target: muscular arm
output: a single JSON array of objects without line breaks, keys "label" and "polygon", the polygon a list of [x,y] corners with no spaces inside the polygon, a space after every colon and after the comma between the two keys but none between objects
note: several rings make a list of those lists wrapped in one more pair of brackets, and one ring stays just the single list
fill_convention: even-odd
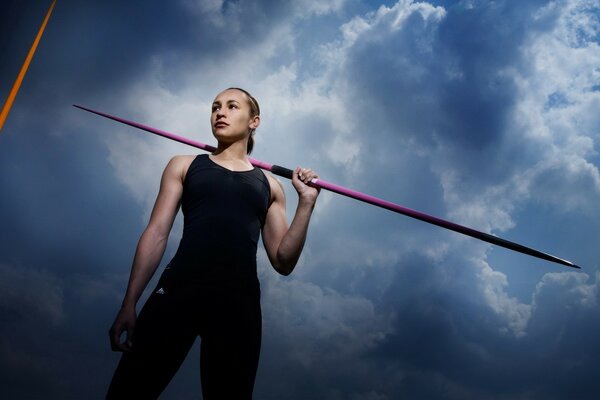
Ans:
[{"label": "muscular arm", "polygon": [[269,181],[271,186],[272,202],[269,208],[263,232],[263,240],[268,257],[275,270],[284,275],[289,275],[293,270],[300,256],[305,242],[310,219],[318,194],[318,190],[307,185],[310,180],[317,177],[312,170],[297,168],[294,172],[292,182],[298,194],[298,203],[292,223],[288,226],[285,211],[285,196],[281,183],[269,176]]},{"label": "muscular arm", "polygon": [[[177,156],[171,159],[163,173],[159,192],[148,225],[142,234],[138,243],[131,271],[128,285],[121,309],[109,333],[113,350],[129,350],[136,317],[135,310],[136,304],[159,264],[165,251],[169,234],[180,205],[183,188],[183,177],[187,166],[186,157]],[[127,343],[121,343],[120,335],[127,330]]]}]

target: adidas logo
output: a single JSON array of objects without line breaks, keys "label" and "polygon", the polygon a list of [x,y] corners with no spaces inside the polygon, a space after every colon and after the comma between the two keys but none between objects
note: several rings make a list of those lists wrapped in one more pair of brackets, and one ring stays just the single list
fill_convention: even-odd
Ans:
[{"label": "adidas logo", "polygon": [[165,292],[162,287],[160,288],[154,293],[162,295],[166,293]]}]

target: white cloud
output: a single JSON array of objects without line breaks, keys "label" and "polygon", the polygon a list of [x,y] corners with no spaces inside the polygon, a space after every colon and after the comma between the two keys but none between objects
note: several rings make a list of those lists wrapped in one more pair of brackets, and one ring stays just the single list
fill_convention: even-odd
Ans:
[{"label": "white cloud", "polygon": [[338,12],[343,8],[347,1],[348,0],[325,0],[321,1],[309,0],[299,0],[294,2],[294,11],[296,15],[302,18],[307,18],[313,16],[319,16],[326,15],[331,13]]},{"label": "white cloud", "polygon": [[[530,17],[538,2],[461,2],[446,9],[430,3],[402,0],[384,5],[342,0],[285,2],[182,0],[183,10],[174,10],[182,25],[162,27],[158,45],[138,46],[141,72],[116,91],[106,90],[113,102],[99,109],[212,144],[208,121],[210,101],[217,92],[229,85],[247,88],[260,100],[264,120],[257,134],[255,157],[290,167],[300,164],[314,167],[323,178],[489,232],[513,235],[552,248],[558,244],[576,255],[585,254],[586,273],[541,274],[499,264],[491,245],[326,193],[319,200],[304,253],[292,278],[280,278],[270,269],[262,248],[259,252],[265,321],[265,348],[279,351],[261,362],[269,374],[263,377],[265,398],[298,397],[303,385],[319,398],[384,399],[410,393],[406,397],[439,398],[560,398],[563,392],[541,393],[528,382],[553,389],[581,384],[596,368],[599,293],[592,230],[596,230],[600,190],[597,149],[600,132],[600,63],[598,5],[596,0],[554,0]],[[51,272],[0,265],[0,306],[8,317],[0,342],[3,369],[55,377],[65,359],[61,349],[72,342],[87,354],[98,330],[104,338],[94,354],[106,354],[105,324],[97,315],[89,326],[71,325],[65,309],[84,314],[120,302],[127,277],[95,273],[96,279],[67,272],[69,285]],[[142,205],[143,219],[147,221],[164,167],[171,156],[199,151],[113,122],[88,124],[87,116],[69,110],[58,116],[56,125],[22,114],[53,132],[84,131],[104,139],[117,180]],[[40,192],[35,185],[21,185],[17,195],[35,201]],[[545,232],[543,228],[573,220],[568,232]],[[289,214],[294,213],[295,193],[287,186]],[[527,293],[516,298],[511,295],[526,279]],[[74,372],[83,355],[69,352]],[[532,215],[543,219],[544,227],[531,227]],[[41,325],[53,335],[41,335],[29,327]],[[354,17],[349,10],[369,8],[373,10]],[[101,37],[97,38],[88,57],[93,60]],[[127,37],[127,26],[116,26],[119,36]],[[281,379],[273,379],[274,368],[281,367]],[[424,395],[412,395],[409,388],[418,387]],[[86,80],[98,79],[81,67]],[[496,384],[498,371],[508,383]],[[486,113],[476,115],[489,99]],[[87,83],[83,89],[99,98]],[[107,354],[105,372],[113,366]],[[571,369],[560,369],[565,358]],[[26,162],[15,167],[26,172]],[[49,342],[43,336],[58,336]]]},{"label": "white cloud", "polygon": [[596,144],[600,137],[600,115],[592,110],[600,107],[600,91],[593,90],[600,82],[600,46],[593,38],[599,33],[599,22],[589,11],[594,3],[587,1],[552,2],[538,13],[538,19],[556,14],[557,22],[553,30],[532,35],[522,53],[532,67],[514,75],[518,86],[520,98],[515,110],[515,126],[524,133],[522,138],[538,148],[540,161],[521,174],[519,184],[527,187],[523,194],[529,194],[538,201],[551,203],[556,207],[571,211],[575,210],[596,211],[600,192],[600,175],[593,159],[597,156]]},{"label": "white cloud", "polygon": [[[597,21],[591,21],[582,1],[553,3],[540,13],[558,12],[558,22],[553,30],[539,34],[534,32],[522,50],[523,56],[532,67],[514,75],[519,94],[511,128],[522,134],[522,139],[507,131],[507,137],[538,149],[531,162],[501,183],[487,188],[482,195],[469,202],[459,198],[460,185],[445,184],[445,198],[452,201],[458,219],[467,221],[471,224],[489,230],[505,231],[517,227],[519,221],[512,218],[512,212],[530,201],[552,204],[554,209],[564,212],[597,214],[600,195],[600,175],[597,167],[592,161],[596,154],[594,147],[600,133],[600,118],[597,113],[590,114],[591,104],[599,105],[600,93],[589,90],[599,82],[597,67],[600,63],[600,51],[596,42],[582,39],[581,32],[590,39],[590,32],[597,32]],[[564,282],[567,277],[578,282],[573,291],[582,295],[582,302],[591,301],[580,292],[589,292],[590,287],[580,282],[582,275],[572,274],[547,274],[537,287],[532,306],[523,304],[506,294],[505,289],[508,285],[505,275],[491,269],[487,263],[481,261],[480,277],[483,293],[489,305],[498,313],[506,316],[507,327],[519,336],[525,335],[530,318],[537,310],[535,297],[552,282]],[[548,104],[554,93],[563,93],[565,104]]]},{"label": "white cloud", "polygon": [[445,16],[446,12],[444,8],[440,6],[436,7],[426,2],[415,2],[412,0],[400,0],[390,8],[382,4],[377,11],[367,13],[365,16],[357,16],[348,22],[342,25],[340,29],[344,38],[346,47],[354,44],[361,37],[368,36],[372,33],[368,31],[381,29],[390,33],[400,29],[408,18],[416,13],[420,14],[421,18],[427,23],[437,23]]},{"label": "white cloud", "polygon": [[324,288],[309,282],[279,278],[272,274],[263,275],[263,304],[265,324],[268,330],[280,334],[289,347],[291,358],[307,367],[321,363],[357,356],[377,344],[390,330],[388,317],[376,312],[374,304],[368,299],[358,296],[343,295],[331,289]]},{"label": "white cloud", "polygon": [[480,268],[478,273],[480,281],[480,287],[484,299],[494,312],[503,318],[505,326],[500,328],[500,333],[509,333],[521,338],[524,334],[531,314],[531,305],[520,303],[517,299],[508,295],[505,290],[508,285],[508,281],[506,275],[490,268],[488,264],[484,262],[480,262]]},{"label": "white cloud", "polygon": [[[600,58],[597,44],[591,40],[595,22],[580,17],[582,1],[556,2],[540,13],[557,13],[559,23],[550,31],[533,31],[515,55],[520,60],[488,73],[514,84],[517,90],[514,102],[507,105],[507,122],[498,143],[519,151],[500,154],[513,157],[517,166],[488,179],[488,169],[464,171],[469,161],[453,154],[454,136],[440,138],[443,123],[435,111],[446,84],[469,84],[465,66],[450,57],[432,53],[436,30],[449,15],[442,7],[403,0],[341,24],[339,39],[325,43],[314,42],[322,69],[309,73],[301,69],[310,53],[298,47],[292,18],[274,25],[265,40],[222,57],[191,59],[177,71],[177,85],[168,84],[159,58],[148,74],[128,90],[127,108],[139,111],[142,122],[179,133],[203,132],[201,141],[212,142],[208,129],[208,104],[224,82],[247,88],[260,100],[264,115],[257,137],[256,155],[268,154],[267,162],[314,163],[323,178],[333,176],[352,187],[364,182],[366,165],[383,166],[382,178],[366,182],[369,187],[419,200],[425,199],[457,222],[489,232],[519,230],[518,210],[541,201],[562,212],[597,211],[600,177],[594,160],[598,138],[600,91],[591,89],[598,86]],[[492,326],[499,336],[473,344],[481,347],[498,340],[523,340],[540,317],[542,297],[551,285],[572,285],[573,307],[590,306],[598,289],[576,278],[546,275],[535,292],[532,305],[508,295],[509,277],[487,260],[490,246],[416,229],[383,239],[393,229],[395,216],[356,219],[358,227],[347,222],[357,216],[340,213],[347,221],[321,230],[315,248],[306,250],[293,280],[276,279],[272,273],[262,276],[265,323],[291,351],[290,358],[306,367],[341,359],[349,360],[376,345],[390,331],[389,316],[377,311],[378,298],[360,294],[360,289],[369,286],[381,294],[389,288],[393,275],[390,270],[415,251],[442,268],[466,266],[466,273],[473,281],[446,273],[439,284],[468,289],[456,295],[480,299],[494,318],[478,321],[484,329]],[[138,198],[154,200],[158,177],[169,156],[181,150],[169,144],[149,144],[145,138],[124,138],[109,145],[118,176]],[[361,75],[348,73],[352,68],[394,85],[393,75],[402,70],[412,85],[406,89],[404,106],[431,106],[431,113],[404,115],[422,120],[425,133],[394,125],[398,104],[380,103],[362,92]],[[415,44],[412,55],[401,45],[386,69],[360,69],[358,55],[377,56],[376,52],[403,39]],[[402,28],[417,15],[423,35],[417,38]],[[330,196],[323,196],[316,213],[339,211]],[[382,278],[359,286],[357,282],[370,276],[368,268],[377,268]],[[429,198],[428,186],[438,187],[442,197],[438,202]],[[326,287],[323,276],[340,278],[335,289]],[[308,14],[335,11],[335,2],[322,10],[306,7]],[[411,182],[390,185],[389,175]],[[421,183],[427,172],[438,182]],[[494,164],[496,153],[490,150],[489,164]],[[449,63],[438,70],[437,61]],[[360,108],[368,101],[373,108]],[[333,343],[327,350],[320,346]],[[576,30],[586,33],[573,36]],[[217,7],[217,2],[204,5]]]},{"label": "white cloud", "polygon": [[533,299],[533,304],[534,310],[543,306],[548,307],[555,307],[557,304],[561,310],[565,311],[577,309],[592,311],[598,306],[599,284],[600,273],[596,272],[593,282],[590,282],[590,277],[588,274],[579,272],[562,272],[560,273],[551,273],[545,274],[543,278],[536,287]]},{"label": "white cloud", "polygon": [[566,364],[583,363],[595,346],[600,324],[598,316],[598,306],[600,299],[599,281],[600,275],[597,271],[593,276],[579,272],[547,273],[536,287],[533,297],[531,320],[527,329],[527,336],[542,343],[535,344],[549,353],[564,352],[560,360],[552,360],[557,364]]}]

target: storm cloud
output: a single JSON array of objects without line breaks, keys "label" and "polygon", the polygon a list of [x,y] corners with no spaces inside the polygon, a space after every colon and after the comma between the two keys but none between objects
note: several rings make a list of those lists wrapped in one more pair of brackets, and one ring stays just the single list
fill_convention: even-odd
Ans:
[{"label": "storm cloud", "polygon": [[[194,150],[73,109],[75,102],[210,143],[209,108],[215,94],[229,86],[246,87],[259,101],[263,110],[254,156],[276,164],[312,166],[325,179],[567,258],[584,267],[581,271],[569,270],[325,192],[321,193],[302,258],[291,277],[277,276],[261,248],[258,255],[263,307],[263,346],[255,393],[255,399],[593,399],[600,390],[594,374],[600,366],[600,278],[596,240],[600,232],[600,179],[597,143],[600,138],[600,7],[593,0],[521,1],[377,1],[346,0],[283,2],[271,1],[59,1],[0,138],[0,388],[4,398],[103,398],[119,355],[110,351],[106,333],[123,297],[134,249],[155,199],[162,170],[173,154],[194,154]],[[0,16],[0,95],[6,95],[44,15],[46,3],[9,1]],[[200,398],[197,344],[162,398]],[[178,218],[160,269],[174,254],[182,229]],[[292,186],[285,183],[290,218],[296,201]]]}]

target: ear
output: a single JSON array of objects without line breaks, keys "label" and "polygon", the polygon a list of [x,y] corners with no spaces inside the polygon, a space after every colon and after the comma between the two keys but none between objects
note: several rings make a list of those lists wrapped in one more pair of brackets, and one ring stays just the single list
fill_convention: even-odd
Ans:
[{"label": "ear", "polygon": [[255,116],[250,119],[250,121],[249,128],[254,130],[257,129],[260,124],[260,116]]}]

